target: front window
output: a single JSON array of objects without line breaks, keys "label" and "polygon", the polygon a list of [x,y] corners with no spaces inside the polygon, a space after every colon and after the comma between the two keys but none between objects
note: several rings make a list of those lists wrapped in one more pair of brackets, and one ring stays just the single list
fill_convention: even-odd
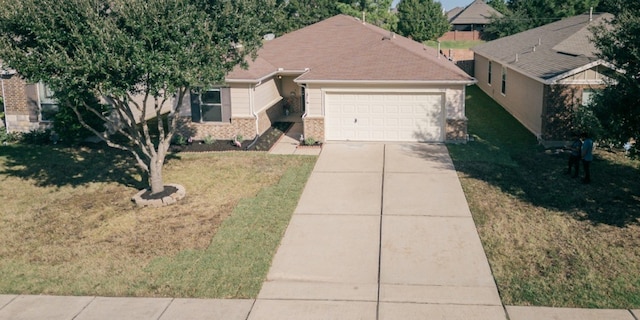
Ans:
[{"label": "front window", "polygon": [[490,60],[488,63],[488,83],[490,86],[492,79],[492,63]]},{"label": "front window", "polygon": [[58,112],[59,108],[57,100],[54,99],[54,94],[52,90],[44,83],[41,82],[37,84],[38,90],[39,103],[40,115],[40,121],[48,122],[53,120],[56,113]]},{"label": "front window", "polygon": [[209,89],[202,92],[200,96],[200,104],[201,122],[222,122],[222,108],[221,93],[219,88],[216,89]]},{"label": "front window", "polygon": [[583,89],[582,94],[581,105],[583,106],[587,106],[591,104],[593,100],[594,92],[594,90],[590,89]]}]

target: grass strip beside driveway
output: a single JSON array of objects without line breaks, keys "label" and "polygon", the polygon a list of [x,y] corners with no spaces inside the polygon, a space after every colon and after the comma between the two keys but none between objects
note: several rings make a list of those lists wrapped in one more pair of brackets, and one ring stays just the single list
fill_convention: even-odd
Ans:
[{"label": "grass strip beside driveway", "polygon": [[536,139],[507,112],[476,87],[468,87],[466,105],[469,132],[475,140],[463,145],[448,146],[487,255],[504,304],[567,307],[637,309],[640,305],[640,185],[637,181],[640,170],[640,162],[626,158],[623,153],[613,153],[597,148],[592,166],[592,184],[585,185],[565,174],[569,154],[545,150],[537,144]]}]

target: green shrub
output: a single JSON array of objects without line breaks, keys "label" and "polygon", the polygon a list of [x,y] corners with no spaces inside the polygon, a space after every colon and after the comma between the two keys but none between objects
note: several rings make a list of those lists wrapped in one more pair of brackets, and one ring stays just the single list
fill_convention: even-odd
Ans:
[{"label": "green shrub", "polygon": [[174,136],[173,139],[172,143],[175,145],[183,146],[187,144],[187,138],[181,135],[178,134]]},{"label": "green shrub", "polygon": [[211,144],[215,143],[216,140],[210,135],[208,135],[204,137],[203,142],[206,144]]},{"label": "green shrub", "polygon": [[315,138],[309,137],[305,139],[304,142],[305,145],[314,145],[318,142],[314,139]]},{"label": "green shrub", "polygon": [[5,144],[17,142],[21,139],[21,134],[17,132],[9,132],[8,134],[4,128],[0,131],[0,144]]},{"label": "green shrub", "polygon": [[51,129],[38,129],[36,130],[32,130],[28,132],[21,134],[20,139],[21,143],[37,145],[45,145],[51,143],[52,133]]}]

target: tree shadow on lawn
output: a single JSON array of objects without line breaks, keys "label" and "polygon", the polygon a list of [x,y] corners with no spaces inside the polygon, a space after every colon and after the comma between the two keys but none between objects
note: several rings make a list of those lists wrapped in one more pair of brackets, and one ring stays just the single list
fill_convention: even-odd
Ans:
[{"label": "tree shadow on lawn", "polygon": [[[563,212],[579,220],[589,221],[594,224],[604,224],[619,227],[625,227],[631,225],[640,225],[640,185],[637,181],[638,177],[638,169],[613,159],[622,155],[607,154],[607,151],[597,150],[591,168],[592,183],[583,185],[580,178],[572,178],[567,172],[568,153],[557,153],[539,148],[532,150],[509,154],[510,161],[491,161],[455,160],[455,154],[464,149],[478,150],[478,142],[469,142],[468,146],[451,146],[456,169],[472,178],[484,181],[500,188],[503,192],[536,206]],[[486,150],[479,153],[489,152]]]},{"label": "tree shadow on lawn", "polygon": [[140,172],[134,165],[130,154],[101,145],[86,147],[72,147],[45,145],[27,145],[18,144],[0,147],[0,157],[5,158],[4,166],[0,168],[0,175],[14,176],[23,179],[29,179],[34,180],[37,186],[54,186],[58,187],[67,186],[77,187],[90,182],[115,182],[132,188],[141,189],[145,187],[144,183],[138,179]]}]

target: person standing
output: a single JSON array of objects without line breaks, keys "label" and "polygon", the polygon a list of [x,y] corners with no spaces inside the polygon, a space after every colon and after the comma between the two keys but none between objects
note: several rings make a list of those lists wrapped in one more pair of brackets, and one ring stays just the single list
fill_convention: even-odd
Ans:
[{"label": "person standing", "polygon": [[[574,178],[578,177],[579,173],[580,162],[581,156],[581,150],[582,142],[579,137],[580,136],[576,133],[572,135],[573,141],[570,147],[570,153],[568,163],[568,167],[567,174],[572,175],[573,179]],[[572,174],[573,168],[575,168],[575,173]]]},{"label": "person standing", "polygon": [[593,142],[587,133],[582,133],[580,139],[582,142],[581,152],[581,156],[583,167],[585,174],[583,181],[583,183],[587,184],[591,182],[590,175],[590,166],[593,159]]}]

